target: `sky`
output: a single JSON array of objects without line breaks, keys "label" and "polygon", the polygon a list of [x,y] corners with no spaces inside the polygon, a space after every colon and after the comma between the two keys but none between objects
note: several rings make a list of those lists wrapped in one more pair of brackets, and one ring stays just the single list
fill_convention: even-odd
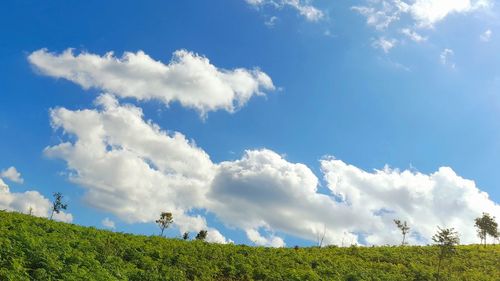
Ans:
[{"label": "sky", "polygon": [[361,0],[357,1],[301,0],[140,1],[2,1],[0,20],[0,208],[49,217],[53,192],[61,192],[69,208],[54,217],[58,220],[122,232],[156,235],[160,232],[154,222],[162,211],[173,212],[174,223],[166,233],[170,238],[207,229],[210,242],[282,247],[315,245],[322,236],[325,244],[348,245],[400,244],[401,236],[392,220],[406,220],[411,227],[410,244],[428,244],[438,226],[456,228],[464,244],[479,242],[472,222],[484,211],[500,218],[500,123],[500,38],[500,10],[495,0]]}]

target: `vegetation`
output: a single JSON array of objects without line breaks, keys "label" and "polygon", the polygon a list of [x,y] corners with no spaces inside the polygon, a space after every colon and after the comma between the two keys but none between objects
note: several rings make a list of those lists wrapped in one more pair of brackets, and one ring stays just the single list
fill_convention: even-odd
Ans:
[{"label": "vegetation", "polygon": [[[62,203],[62,199],[63,197],[62,193],[58,192],[57,192],[53,194],[54,198],[52,209],[50,217],[50,220],[52,220],[54,213],[59,214],[62,210],[66,210],[67,208],[67,204]],[[31,206],[30,208],[30,214],[32,211]]]},{"label": "vegetation", "polygon": [[441,267],[443,259],[450,258],[457,253],[456,247],[460,242],[457,232],[452,228],[447,228],[441,229],[443,228],[438,227],[438,232],[431,238],[436,244],[439,248],[438,263],[436,280],[440,280]]},{"label": "vegetation", "polygon": [[401,232],[403,237],[402,238],[402,244],[403,246],[407,244],[407,242],[405,242],[406,235],[409,233],[410,227],[408,226],[406,221],[402,222],[400,220],[396,219],[394,221],[396,225]]},{"label": "vegetation", "polygon": [[198,234],[197,234],[195,238],[196,240],[205,241],[205,240],[207,237],[208,232],[205,230],[200,230]]},{"label": "vegetation", "polygon": [[[119,233],[52,221],[46,219],[15,213],[0,211],[0,280],[136,280],[141,281],[158,280],[360,280],[400,281],[405,280],[436,280],[438,259],[442,250],[438,245],[420,247],[416,246],[396,247],[342,247],[278,248],[252,247],[241,245],[224,245],[207,243],[196,240],[168,239],[157,236],[143,236]],[[443,280],[468,280],[497,281],[500,274],[499,262],[500,246],[481,247],[477,244],[468,246],[456,246],[456,252],[441,270]]]},{"label": "vegetation", "polygon": [[161,231],[159,236],[163,236],[164,230],[170,226],[173,222],[173,217],[172,213],[168,212],[162,212],[159,219],[155,221],[156,223],[159,227]]},{"label": "vegetation", "polygon": [[488,235],[492,236],[493,239],[499,239],[498,224],[495,220],[495,217],[491,216],[487,213],[483,213],[482,217],[479,217],[475,219],[475,226],[477,229],[478,236],[481,240],[481,244],[483,244],[483,242],[486,247],[486,239]]}]

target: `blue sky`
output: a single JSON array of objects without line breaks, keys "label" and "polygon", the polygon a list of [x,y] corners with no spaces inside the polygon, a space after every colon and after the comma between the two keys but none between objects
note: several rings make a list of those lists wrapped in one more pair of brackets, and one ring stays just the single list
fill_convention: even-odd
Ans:
[{"label": "blue sky", "polygon": [[[193,232],[205,227],[213,230],[213,239],[276,246],[314,244],[316,234],[326,229],[328,242],[339,244],[339,240],[370,244],[392,243],[393,230],[378,233],[390,225],[394,216],[414,223],[414,243],[426,243],[418,237],[427,235],[438,223],[457,227],[466,241],[472,241],[475,234],[469,219],[486,210],[499,216],[500,151],[499,100],[500,72],[498,7],[496,1],[447,1],[435,6],[433,1],[260,1],[229,0],[225,1],[101,1],[69,2],[6,1],[0,11],[0,76],[0,170],[6,171],[0,184],[9,185],[0,207],[22,211],[33,198],[21,195],[30,190],[39,192],[40,216],[53,192],[62,191],[69,203],[73,223],[103,227],[101,221],[106,218],[116,223],[115,230],[148,234],[157,232],[148,213],[173,208],[184,217],[168,234],[174,237],[184,230]],[[129,111],[130,106],[144,113],[137,120],[156,124],[161,132],[180,132],[189,142],[183,146],[192,156],[176,155],[177,149],[144,155],[140,154],[145,145],[120,138],[133,129],[111,123],[101,142],[112,140],[107,151],[129,152],[121,159],[129,164],[140,159],[150,164],[153,175],[167,178],[164,186],[150,187],[128,193],[130,186],[121,184],[124,174],[93,170],[92,155],[82,160],[75,144],[92,132],[83,130],[88,119],[76,110],[86,110],[105,116],[98,122],[105,122],[113,109]],[[257,83],[257,88],[245,88],[250,97],[237,109],[217,102],[219,88],[191,93],[187,85],[178,97],[165,100],[164,93],[177,88],[175,77],[165,81],[148,72],[154,60],[166,67],[177,50],[185,50],[187,59],[204,60],[218,72],[207,72],[205,78],[241,69],[248,75],[246,82]],[[168,161],[192,161],[200,156],[208,172],[195,178],[206,182],[190,189],[197,199],[187,199],[177,187],[168,190],[172,174],[182,177],[189,191],[193,176]],[[78,55],[93,55],[97,65],[105,62],[105,54],[112,51],[117,65],[103,70],[85,64]],[[140,51],[149,58],[140,70],[124,63],[123,53]],[[203,95],[219,106],[201,115],[208,105],[189,106],[182,96],[192,95],[196,98]],[[63,143],[73,144],[72,148],[51,157],[46,149]],[[166,197],[165,206],[154,202],[146,212],[138,201]],[[437,219],[427,223],[410,209],[422,208]],[[96,99],[105,92],[114,105],[96,105]],[[103,185],[109,187],[105,194],[119,198],[115,206],[103,199]],[[198,83],[203,90],[207,85],[178,74],[180,83]],[[137,171],[128,171],[153,185],[156,181]],[[293,217],[313,222],[302,227],[294,226]],[[439,209],[444,207],[441,197],[452,200],[448,213]],[[356,205],[369,208],[366,214],[356,216]],[[67,48],[74,49],[68,61],[60,61]],[[21,181],[6,170],[13,166],[21,175]],[[258,80],[257,72],[272,80],[272,85]],[[87,88],[76,77],[92,77]],[[275,216],[258,212],[271,206]],[[106,75],[120,81],[118,86],[111,85]],[[58,108],[75,113],[74,121]],[[297,200],[301,195],[311,199],[306,203]],[[389,210],[388,215],[373,215],[381,210]],[[152,95],[142,99],[143,92],[151,91]],[[419,193],[420,186],[426,190],[425,196]],[[477,194],[488,192],[489,199]],[[175,159],[162,153],[175,153]],[[161,171],[163,161],[168,169]]]}]

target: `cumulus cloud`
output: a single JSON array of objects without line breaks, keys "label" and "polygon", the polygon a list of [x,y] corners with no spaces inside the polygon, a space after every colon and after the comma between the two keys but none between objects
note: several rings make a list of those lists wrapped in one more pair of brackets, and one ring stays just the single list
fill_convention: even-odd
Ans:
[{"label": "cumulus cloud", "polygon": [[265,5],[275,7],[273,8],[281,9],[285,7],[290,7],[294,9],[302,16],[309,21],[315,22],[320,20],[324,17],[324,13],[319,9],[307,3],[310,1],[296,0],[244,0],[249,4],[255,7],[260,7]]},{"label": "cumulus cloud", "polygon": [[[60,128],[67,134],[75,136],[77,140],[73,142],[68,141],[45,149],[45,154],[50,157],[65,159],[70,171],[70,180],[86,188],[87,192],[84,200],[90,205],[113,213],[127,222],[150,222],[157,218],[161,211],[172,211],[176,222],[183,231],[197,231],[207,228],[205,220],[200,217],[190,217],[185,214],[194,208],[202,208],[204,196],[206,192],[206,183],[211,181],[215,168],[208,155],[183,135],[177,132],[169,133],[162,130],[154,123],[143,120],[142,109],[132,105],[120,105],[112,95],[106,94],[100,96],[96,101],[97,109],[72,111],[64,108],[51,109],[51,123],[54,128]],[[209,233],[209,238],[221,238],[214,230]],[[224,242],[222,238],[219,242]]]},{"label": "cumulus cloud", "polygon": [[490,29],[486,30],[485,32],[480,35],[480,40],[484,42],[489,42],[491,40],[492,32]]},{"label": "cumulus cloud", "polygon": [[432,27],[436,23],[442,20],[451,14],[458,13],[466,13],[474,11],[481,8],[489,7],[493,1],[489,0],[416,0],[410,7],[409,11],[420,26],[427,27]]},{"label": "cumulus cloud", "polygon": [[500,217],[500,206],[489,199],[488,194],[479,190],[473,181],[465,179],[459,176],[449,167],[441,167],[436,172],[429,174],[424,174],[407,170],[403,171],[386,167],[382,170],[368,172],[335,159],[326,159],[321,161],[321,166],[329,189],[361,217],[370,217],[370,226],[362,230],[366,235],[366,241],[370,244],[392,244],[397,242],[398,236],[392,221],[395,218],[407,220],[412,228],[411,243],[426,243],[435,232],[437,225],[456,228],[460,234],[462,243],[472,243],[477,242],[477,238],[473,223],[474,218],[479,216],[483,212],[488,212],[496,217]]},{"label": "cumulus cloud", "polygon": [[[28,191],[21,193],[11,192],[8,185],[0,179],[0,209],[4,210],[20,212],[41,217],[48,217],[51,211],[52,203],[37,191]],[[73,218],[70,213],[61,212],[58,214],[54,214],[54,220],[66,222],[71,222]]]},{"label": "cumulus cloud", "polygon": [[7,169],[0,172],[0,178],[3,178],[11,180],[12,182],[21,183],[21,185],[24,181],[24,180],[21,176],[21,175],[17,170],[15,167],[12,166]]},{"label": "cumulus cloud", "polygon": [[272,80],[268,75],[257,68],[251,69],[240,68],[229,70],[218,68],[211,63],[208,58],[185,50],[179,50],[174,52],[172,60],[167,64],[155,60],[143,52],[125,52],[122,57],[116,57],[110,52],[102,56],[84,52],[75,55],[72,49],[68,49],[62,53],[58,54],[42,49],[29,54],[28,61],[42,74],[57,78],[63,78],[78,84],[85,89],[94,88],[110,93],[122,98],[134,98],[141,101],[150,100],[158,100],[167,105],[172,102],[179,102],[182,106],[196,110],[203,116],[210,111],[223,110],[233,112],[247,103],[252,96],[259,95],[265,95],[264,91],[275,89]]},{"label": "cumulus cloud", "polygon": [[96,100],[96,109],[76,110],[57,108],[51,111],[52,125],[68,135],[67,141],[46,148],[45,152],[48,156],[62,159],[67,163],[71,180],[86,189],[85,201],[90,205],[111,212],[126,222],[153,222],[161,211],[171,211],[174,215],[174,221],[180,232],[209,229],[209,241],[229,242],[217,229],[209,227],[203,213],[210,213],[226,226],[243,230],[254,244],[280,247],[286,244],[280,232],[313,241],[325,234],[324,244],[364,243],[371,244],[399,244],[398,232],[392,220],[397,218],[409,221],[413,231],[409,241],[418,244],[428,243],[437,225],[455,227],[461,232],[463,242],[470,243],[475,241],[475,232],[472,226],[473,218],[485,211],[499,217],[499,206],[489,199],[486,193],[480,191],[472,181],[461,178],[449,168],[440,168],[436,173],[426,174],[388,169],[368,172],[331,158],[321,160],[321,169],[329,192],[319,192],[319,179],[305,164],[288,162],[283,156],[267,149],[249,150],[238,160],[213,163],[207,153],[180,133],[164,131],[151,121],[145,120],[141,110],[134,105],[120,104],[112,95],[102,95]]}]

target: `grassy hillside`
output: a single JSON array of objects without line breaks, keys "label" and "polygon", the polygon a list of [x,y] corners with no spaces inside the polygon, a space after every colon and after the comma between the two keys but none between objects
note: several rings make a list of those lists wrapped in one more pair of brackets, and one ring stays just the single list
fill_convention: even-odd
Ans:
[{"label": "grassy hillside", "polygon": [[[437,249],[433,247],[382,247],[368,248],[360,247],[340,248],[336,247],[318,248],[282,248],[278,249],[232,245],[220,245],[201,242],[124,234],[56,222],[21,214],[0,211],[0,280],[199,280],[407,280],[435,280],[434,276],[437,260]],[[489,246],[485,248],[477,246],[461,246],[456,257],[444,263],[443,280],[463,280],[500,281],[500,246]]]}]

